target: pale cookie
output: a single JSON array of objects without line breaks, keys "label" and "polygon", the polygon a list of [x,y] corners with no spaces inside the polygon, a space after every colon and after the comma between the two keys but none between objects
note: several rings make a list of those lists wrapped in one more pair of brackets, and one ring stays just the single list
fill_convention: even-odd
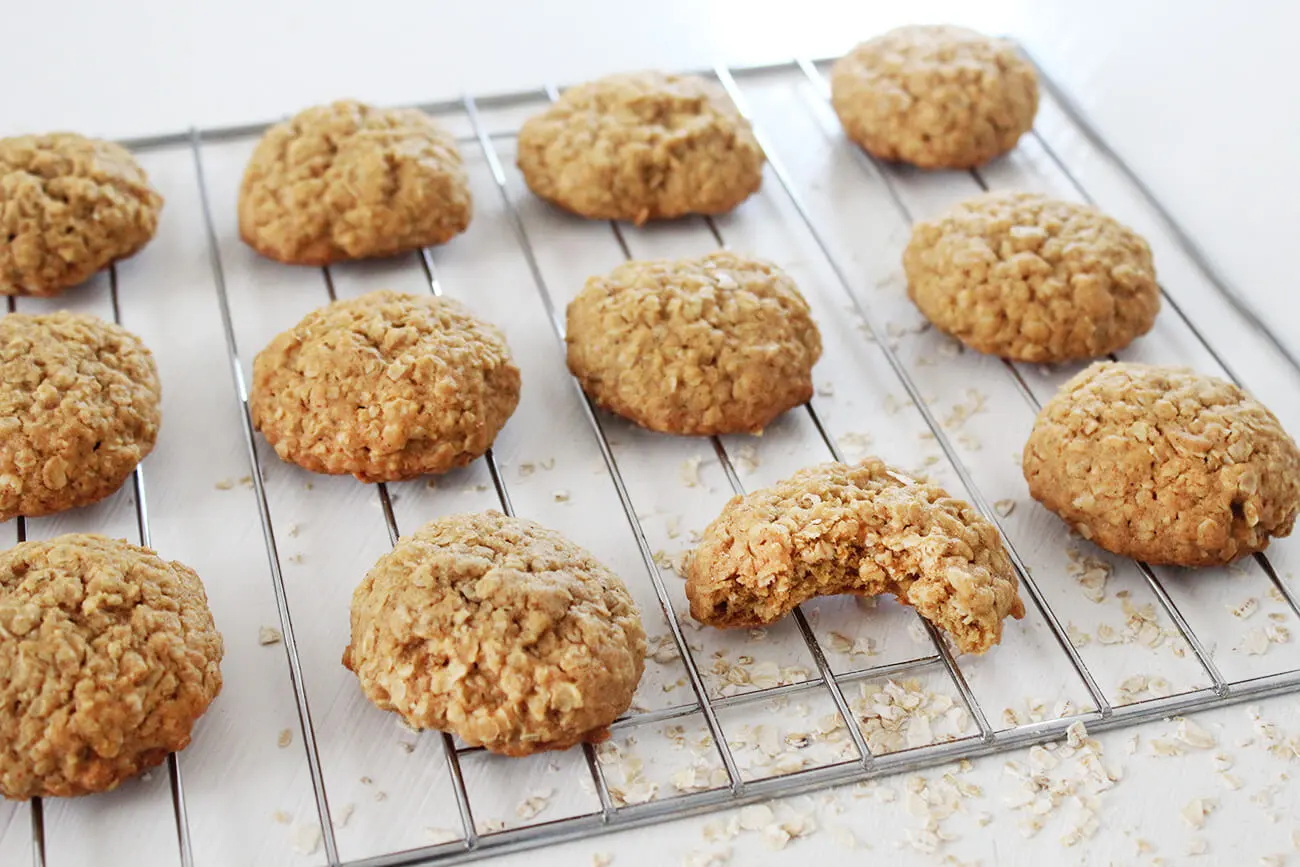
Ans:
[{"label": "pale cookie", "polygon": [[748,124],[719,87],[698,77],[648,72],[614,75],[568,89],[555,103],[523,124],[518,137],[517,163],[529,187],[539,196],[567,210],[588,218],[632,221],[638,224],[654,219],[670,219],[689,214],[717,214],[730,211],[761,187],[764,156]]},{"label": "pale cookie", "polygon": [[318,473],[353,475],[365,482],[394,481],[464,466],[485,453],[518,404],[521,378],[501,331],[480,320],[455,301],[441,297],[380,291],[317,308],[292,328],[274,338],[254,360],[250,408],[254,426],[263,433],[281,458]]},{"label": "pale cookie", "polygon": [[112,263],[134,255],[153,238],[164,200],[150,185],[145,173],[128,151],[116,144],[68,133],[0,138],[0,295],[52,296],[81,283]]},{"label": "pale cookie", "polygon": [[1014,148],[1021,135],[1032,127],[1038,104],[1038,83],[1033,67],[1019,56],[1011,43],[955,26],[905,26],[863,43],[835,63],[831,76],[832,102],[848,136],[871,154],[883,160],[907,162],[922,168],[972,168]]},{"label": "pale cookie", "polygon": [[0,318],[0,521],[20,516],[36,517],[94,503],[117,490],[155,444],[161,417],[161,389],[152,355],[139,338],[120,327],[87,314],[58,312],[44,315],[9,314]]},{"label": "pale cookie", "polygon": [[962,652],[982,653],[1000,641],[1005,617],[1024,617],[1016,576],[997,529],[965,502],[951,497],[937,486],[912,480],[873,457],[854,465],[829,463],[807,468],[774,486],[734,497],[708,528],[689,560],[686,592],[694,619],[719,628],[752,628],[777,621],[802,603],[818,596],[845,594],[872,596],[889,592],[947,634]]},{"label": "pale cookie", "polygon": [[192,569],[178,562],[166,562],[149,549],[95,535],[72,534],[20,545],[0,553],[0,793],[9,798],[72,796],[108,790],[189,745],[194,724],[221,690],[222,637],[216,630],[201,581]]},{"label": "pale cookie", "polygon": [[781,413],[812,398],[811,370],[821,353],[820,336],[809,309],[790,277],[771,263],[727,252],[715,252],[699,258],[626,262],[605,276],[592,277],[567,309],[567,363],[587,393],[603,407],[654,431],[686,435],[759,432]]},{"label": "pale cookie", "polygon": [[584,550],[554,531],[525,520],[490,512],[444,517],[401,539],[370,571],[354,593],[351,612],[351,640],[342,663],[356,674],[364,693],[379,709],[395,711],[414,728],[451,732],[470,744],[512,757],[547,750],[563,750],[581,742],[598,742],[608,737],[608,726],[628,708],[644,668],[646,638],[635,603],[619,578]]},{"label": "pale cookie", "polygon": [[1235,385],[1182,368],[1103,362],[1091,366],[1067,382],[1042,409],[1023,452],[1022,468],[1032,496],[1064,519],[1085,538],[1110,551],[1150,563],[1199,566],[1223,564],[1266,548],[1271,538],[1289,535],[1300,507],[1300,450],[1270,411]]},{"label": "pale cookie", "polygon": [[322,265],[340,261],[385,256],[447,242],[467,228],[472,215],[472,201],[460,153],[454,138],[418,109],[380,109],[351,100],[306,109],[290,120],[270,128],[253,151],[240,188],[238,211],[241,239],[263,255],[289,264]]},{"label": "pale cookie", "polygon": [[903,257],[909,295],[932,324],[978,351],[1018,361],[1045,363],[1097,358],[1119,350],[1150,330],[1161,305],[1150,248],[1141,236],[1092,207],[1029,193],[993,193],[964,201],[937,219],[916,223]]}]

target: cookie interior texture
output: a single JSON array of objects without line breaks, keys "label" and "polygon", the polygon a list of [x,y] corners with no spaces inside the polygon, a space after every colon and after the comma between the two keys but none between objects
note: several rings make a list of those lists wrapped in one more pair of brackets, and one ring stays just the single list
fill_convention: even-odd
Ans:
[{"label": "cookie interior texture", "polygon": [[440,297],[380,291],[323,306],[274,339],[254,360],[250,406],[253,422],[283,459],[318,473],[351,474],[366,482],[399,480],[463,466],[485,453],[518,404],[521,379],[503,335],[496,327],[477,318],[456,301]]},{"label": "cookie interior texture", "polygon": [[1012,43],[953,26],[904,26],[862,43],[836,63],[831,74],[832,102],[848,136],[880,159],[906,162],[924,168],[966,168],[978,166],[1015,147],[1021,135],[1032,127],[1038,104],[1038,83],[1033,67],[1018,55]]},{"label": "cookie interior texture", "polygon": [[139,338],[119,326],[86,314],[60,312],[38,315],[12,313],[0,318],[0,521],[22,516],[35,517],[94,503],[116,491],[155,444],[161,419],[161,389],[152,355]]},{"label": "cookie interior texture", "polygon": [[978,351],[1020,361],[1040,363],[1096,358],[1119,350],[1150,330],[1161,305],[1150,247],[1140,235],[1092,207],[1031,193],[993,193],[964,201],[937,219],[916,223],[903,258],[910,297],[932,323]]},{"label": "cookie interior texture", "polygon": [[873,457],[854,465],[829,463],[805,469],[776,485],[733,498],[707,529],[689,561],[686,588],[694,619],[720,628],[755,627],[776,621],[807,600],[823,595],[891,593],[947,634],[963,652],[983,652],[1000,642],[1004,618],[1024,616],[1017,579],[997,529],[965,502],[949,496],[942,488],[910,479]]},{"label": "cookie interior texture", "polygon": [[627,262],[604,276],[592,277],[567,309],[567,363],[587,393],[601,406],[652,430],[687,436],[760,431],[781,413],[813,397],[811,370],[821,353],[820,336],[807,304],[789,276],[772,263],[728,252],[716,252],[699,258]]},{"label": "cookie interior texture", "polygon": [[5,797],[70,796],[107,790],[188,745],[194,723],[220,691],[222,648],[198,574],[181,563],[164,561],[151,550],[100,536],[75,534],[40,542],[27,542],[0,553],[0,791]]},{"label": "cookie interior texture", "polygon": [[1158,564],[1201,566],[1225,563],[1265,548],[1272,538],[1290,534],[1300,507],[1300,449],[1268,409],[1233,384],[1182,368],[1102,361],[1077,374],[1042,408],[1023,453],[1022,467],[1032,495],[1088,539],[1111,552]]},{"label": "cookie interior texture", "polygon": [[419,110],[377,108],[350,100],[306,109],[288,121],[271,127],[255,148],[241,183],[238,211],[241,238],[261,254],[285,263],[313,265],[387,255],[446,242],[466,229],[472,216],[471,196],[459,149],[453,137]]},{"label": "cookie interior texture", "polygon": [[412,726],[455,733],[469,744],[514,757],[605,739],[609,724],[628,708],[644,669],[646,639],[637,607],[620,579],[588,553],[556,532],[529,521],[490,512],[451,516],[430,523],[403,539],[372,568],[353,595],[350,642],[342,661],[356,674],[367,697],[381,709],[397,712]]},{"label": "cookie interior texture", "polygon": [[588,218],[632,221],[639,224],[651,219],[668,219],[694,213],[715,214],[731,211],[761,186],[764,156],[749,126],[719,86],[698,77],[644,72],[614,75],[567,89],[553,105],[526,121],[519,130],[517,162],[531,191],[561,207]]},{"label": "cookie interior texture", "polygon": [[150,186],[145,172],[127,150],[116,144],[68,133],[0,138],[0,295],[52,296],[81,283],[105,266],[138,252],[154,236],[164,199]]}]

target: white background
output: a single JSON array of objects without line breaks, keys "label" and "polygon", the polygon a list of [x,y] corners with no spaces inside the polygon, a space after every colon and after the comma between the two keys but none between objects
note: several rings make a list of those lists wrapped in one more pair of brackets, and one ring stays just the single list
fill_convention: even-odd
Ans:
[{"label": "white background", "polygon": [[[1300,232],[1300,101],[1294,97],[1294,6],[1280,2],[1241,4],[1153,2],[922,4],[874,9],[867,4],[738,2],[630,4],[594,3],[337,4],[136,2],[29,4],[4,11],[0,74],[8,84],[0,117],[0,134],[62,127],[114,137],[273,118],[309,103],[350,95],[378,102],[409,102],[576,80],[594,74],[637,66],[696,67],[838,53],[865,35],[907,20],[954,20],[1019,37],[1079,103],[1105,136],[1151,186],[1224,274],[1295,345],[1300,346],[1300,320],[1295,316],[1293,251]],[[1217,797],[1221,807],[1200,833],[1212,846],[1203,863],[1252,863],[1262,855],[1290,852],[1300,802],[1299,765],[1241,743],[1257,735],[1243,707],[1201,717],[1237,762],[1244,788],[1227,792],[1211,769],[1212,750],[1179,758],[1125,757],[1125,732],[1102,738],[1106,754],[1125,766],[1125,780],[1106,796],[1102,831],[1086,848],[1060,849],[1063,819],[1028,842],[1002,814],[986,829],[961,816],[948,825],[959,838],[932,857],[899,847],[920,823],[901,803],[839,796],[847,811],[838,819],[890,863],[934,863],[943,853],[988,864],[1182,862],[1190,832],[1177,813],[1191,796]],[[698,820],[514,858],[511,863],[586,863],[589,851],[613,852],[616,864],[672,864],[703,844]],[[1010,787],[997,758],[978,763],[973,775],[986,794],[971,810],[997,813]],[[845,858],[830,833],[818,833],[785,851],[785,859]],[[1296,699],[1262,702],[1261,711],[1289,734],[1300,734]],[[747,834],[737,844],[736,863],[777,861]],[[1142,730],[1143,745],[1174,727],[1157,723]]]}]

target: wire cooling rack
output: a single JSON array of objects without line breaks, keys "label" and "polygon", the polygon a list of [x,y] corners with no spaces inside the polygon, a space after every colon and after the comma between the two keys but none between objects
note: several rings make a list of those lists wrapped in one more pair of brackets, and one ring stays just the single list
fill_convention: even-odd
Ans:
[{"label": "wire cooling rack", "polygon": [[[1290,575],[1300,551],[1289,539],[1238,565],[1189,573],[1114,558],[1080,540],[1026,497],[1017,457],[1038,407],[1076,368],[1015,364],[972,354],[928,327],[904,296],[898,259],[910,224],[982,189],[1033,189],[1098,203],[1148,236],[1168,291],[1154,332],[1119,354],[1125,359],[1185,364],[1246,384],[1300,431],[1300,367],[1048,81],[1036,128],[1011,155],[970,173],[924,173],[878,163],[844,140],[828,104],[824,62],[710,70],[753,123],[769,158],[764,190],[731,215],[641,228],[575,220],[531,198],[512,164],[518,122],[557,96],[554,88],[423,106],[459,135],[478,212],[469,233],[447,246],[394,260],[299,270],[259,259],[237,241],[234,205],[239,176],[262,124],[128,141],[168,201],[158,239],[140,255],[58,300],[9,299],[10,310],[84,309],[126,324],[155,350],[164,384],[164,423],[158,448],[123,491],[96,507],[6,527],[19,540],[81,530],[130,537],[199,568],[226,641],[225,689],[184,753],[110,795],[0,806],[0,862],[38,864],[452,864],[1056,740],[1075,724],[1104,729],[1300,689],[1300,651],[1290,639],[1300,614]],[[636,700],[607,743],[529,759],[501,759],[441,734],[409,732],[367,703],[337,658],[347,640],[349,594],[371,563],[407,529],[441,514],[493,507],[560,528],[619,571],[642,607],[652,654]],[[1000,526],[1029,603],[1026,620],[1008,624],[1003,644],[982,657],[958,656],[928,624],[890,600],[816,599],[770,629],[717,633],[690,620],[678,572],[682,554],[729,497],[825,459],[852,460],[870,453],[944,483]],[[525,376],[521,407],[482,462],[442,478],[387,485],[313,476],[281,462],[250,427],[246,384],[251,357],[275,334],[321,303],[382,287],[448,294],[504,327]],[[817,397],[774,423],[762,437],[674,438],[648,433],[595,409],[563,368],[563,308],[585,279],[627,258],[699,254],[722,246],[756,252],[794,274],[822,327],[826,355],[815,371]]]}]

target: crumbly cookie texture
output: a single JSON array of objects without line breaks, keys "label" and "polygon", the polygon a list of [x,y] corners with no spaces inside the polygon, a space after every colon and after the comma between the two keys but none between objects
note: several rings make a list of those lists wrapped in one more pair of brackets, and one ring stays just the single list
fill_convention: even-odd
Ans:
[{"label": "crumbly cookie texture", "polygon": [[873,457],[854,465],[829,463],[805,469],[776,485],[733,498],[707,529],[689,561],[686,589],[694,619],[721,628],[754,627],[778,620],[802,603],[817,596],[842,594],[873,595],[889,592],[949,635],[962,652],[982,653],[1001,641],[1003,619],[1025,615],[1016,577],[997,529],[965,502],[951,497],[937,486],[912,480]]},{"label": "crumbly cookie texture", "polygon": [[832,103],[849,137],[879,159],[907,162],[922,168],[966,168],[977,166],[1014,148],[1021,135],[1032,127],[1038,104],[1038,83],[1033,67],[1018,55],[1010,43],[955,26],[905,26],[862,43],[836,63],[831,74]]},{"label": "crumbly cookie texture", "polygon": [[699,258],[627,262],[605,276],[592,277],[568,307],[566,337],[568,365],[587,393],[601,406],[652,430],[687,435],[758,432],[780,414],[812,398],[811,370],[821,353],[820,336],[809,309],[790,277],[772,263],[727,252],[716,252]]},{"label": "crumbly cookie texture", "polygon": [[318,473],[353,475],[365,482],[395,481],[463,466],[485,453],[518,404],[521,378],[502,333],[449,298],[380,291],[323,306],[277,337],[255,358],[250,406],[254,426],[263,433],[281,458]]},{"label": "crumbly cookie texture", "polygon": [[976,350],[1014,360],[1042,363],[1096,358],[1117,351],[1150,330],[1161,305],[1150,247],[1140,235],[1090,206],[1062,201],[1031,193],[993,193],[964,201],[937,219],[916,223],[903,257],[909,295],[931,322]]},{"label": "crumbly cookie texture", "polygon": [[490,512],[445,517],[404,538],[372,568],[355,592],[351,612],[351,641],[343,656],[344,665],[355,672],[367,697],[381,709],[397,712],[412,726],[455,733],[468,743],[512,757],[606,739],[609,724],[628,708],[644,668],[646,639],[637,607],[620,579],[588,553],[558,533],[529,521]]},{"label": "crumbly cookie texture", "polygon": [[555,103],[523,124],[518,135],[517,163],[531,191],[568,211],[593,219],[627,220],[640,224],[653,219],[670,219],[689,214],[718,214],[732,210],[760,188],[764,156],[748,124],[719,87],[698,77],[647,72],[613,75],[566,90]]},{"label": "crumbly cookie texture", "polygon": [[222,637],[216,630],[199,576],[183,563],[164,561],[151,550],[101,536],[73,534],[38,542],[27,542],[0,553],[0,793],[15,800],[39,796],[71,796],[107,790],[189,745],[193,725],[221,690]]},{"label": "crumbly cookie texture", "polygon": [[382,109],[352,101],[343,101],[306,109],[288,121],[272,127],[259,142],[246,169],[240,190],[238,209],[241,238],[261,254],[289,264],[322,265],[338,261],[384,256],[446,242],[466,229],[472,216],[472,202],[460,152],[453,137],[422,112],[414,109]]},{"label": "crumbly cookie texture", "polygon": [[150,186],[146,174],[129,152],[117,144],[68,133],[0,138],[0,295],[52,296],[81,283],[109,264],[137,253],[154,236],[164,199]]},{"label": "crumbly cookie texture", "polygon": [[139,338],[124,329],[90,315],[62,312],[40,315],[12,313],[0,318],[0,521],[22,516],[37,517],[93,503],[115,492],[155,444],[161,419],[161,389],[152,355]]},{"label": "crumbly cookie texture", "polygon": [[1022,467],[1032,496],[1064,519],[1083,536],[1109,551],[1153,563],[1195,566],[1222,564],[1264,549],[1272,538],[1290,534],[1300,507],[1300,449],[1268,409],[1233,384],[1186,369],[1126,363],[1095,363],[1069,381],[1042,409],[1024,449]]}]

